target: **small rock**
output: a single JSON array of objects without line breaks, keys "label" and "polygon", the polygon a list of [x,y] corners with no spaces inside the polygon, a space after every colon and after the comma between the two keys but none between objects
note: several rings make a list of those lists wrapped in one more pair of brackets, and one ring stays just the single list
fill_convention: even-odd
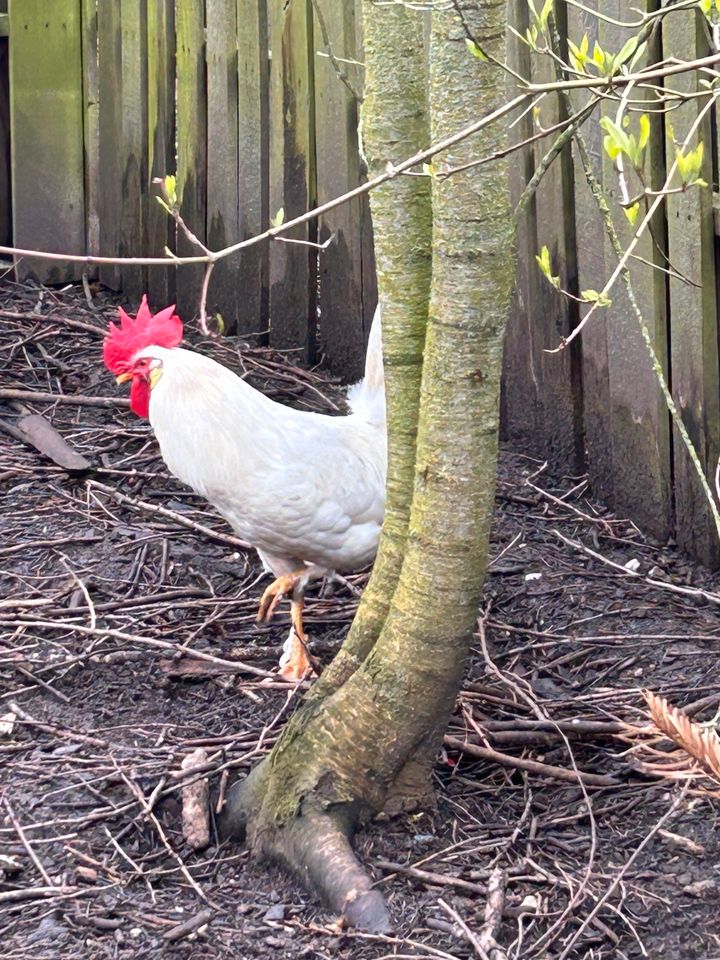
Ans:
[{"label": "small rock", "polygon": [[286,906],[283,904],[273,904],[266,912],[263,919],[267,921],[276,921],[280,922],[284,921],[286,913]]},{"label": "small rock", "polygon": [[683,892],[692,896],[700,898],[716,892],[716,880],[709,878],[701,880],[683,886]]}]

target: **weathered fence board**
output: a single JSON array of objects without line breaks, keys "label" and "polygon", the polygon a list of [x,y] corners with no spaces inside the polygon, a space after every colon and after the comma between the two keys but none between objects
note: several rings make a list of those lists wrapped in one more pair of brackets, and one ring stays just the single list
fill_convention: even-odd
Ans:
[{"label": "weathered fence board", "polygon": [[[151,185],[153,179],[175,173],[175,51],[174,0],[147,0],[147,72],[148,174]],[[174,222],[156,201],[157,189],[148,185],[149,200],[145,220],[144,250],[151,256],[163,256],[166,246],[174,247]],[[175,272],[169,269],[148,270],[147,289],[150,301],[156,309],[175,301]]]},{"label": "weathered fence board", "polygon": [[[83,94],[81,64],[81,24],[79,0],[58,0],[50,5],[44,0],[12,0],[8,7],[11,39],[9,78],[13,95],[11,103],[11,136],[13,191],[14,241],[17,246],[59,252],[83,253],[86,245],[83,165]],[[34,276],[45,281],[58,282],[79,277],[81,271],[76,265],[25,258],[17,264],[18,277]]]},{"label": "weathered fence board", "polygon": [[[617,510],[636,519],[649,532],[660,538],[668,537],[671,518],[670,459],[668,411],[657,382],[636,316],[622,280],[618,280],[611,294],[612,304],[607,310],[606,324],[612,457],[613,505]],[[667,369],[667,312],[664,274],[650,265],[664,266],[664,233],[661,220],[656,219],[639,244],[636,252],[646,263],[633,259],[629,266],[633,291],[660,362]],[[630,243],[635,231],[621,210],[622,196],[617,169],[603,150],[602,178],[623,249]],[[652,135],[645,151],[645,180],[659,189],[664,175],[662,117],[654,112],[652,119]],[[635,32],[604,19],[600,24],[599,38],[603,50],[616,54]],[[599,289],[619,262],[606,236],[604,242],[605,269],[603,277],[587,276],[582,279],[583,287]],[[609,18],[621,20],[625,9],[624,0],[603,0],[602,8]],[[637,196],[643,185],[631,170],[625,169],[629,195]],[[651,45],[638,68],[661,56],[658,43],[654,50]],[[636,106],[629,114],[630,130],[639,136],[639,119]],[[618,121],[616,104],[605,101],[602,113]],[[645,211],[641,208],[638,214],[637,226]]]},{"label": "weathered fence board", "polygon": [[[268,8],[268,26],[271,57],[270,65],[269,194],[270,215],[274,218],[282,209],[286,221],[296,217],[314,205],[314,137],[311,95],[312,85],[312,18],[309,0],[296,0],[291,4],[271,3]],[[316,270],[317,257],[314,249],[288,240],[315,240],[306,223],[270,245],[269,264],[270,299],[270,343],[279,348],[300,348],[298,356],[312,356],[314,352]]]},{"label": "weathered fence board", "polygon": [[[205,0],[175,0],[176,41],[176,114],[177,148],[177,185],[181,216],[191,231],[202,241],[206,241],[206,170],[207,104],[205,84]],[[177,269],[176,290],[179,310],[187,321],[197,313],[204,271],[201,266],[186,266]],[[197,255],[197,248],[186,240],[183,234],[178,231],[177,250],[178,255]]]},{"label": "weathered fence board", "polygon": [[[588,471],[594,490],[608,502],[613,502],[613,459],[607,335],[608,315],[606,310],[599,310],[581,333],[583,401],[583,423]],[[605,231],[576,146],[574,146],[575,241],[580,290],[601,287],[607,277],[604,251]],[[588,36],[591,50],[598,38],[598,19],[590,12],[573,7],[568,10],[568,37],[579,46],[584,35]],[[596,117],[583,128],[584,141],[596,176],[602,181],[603,157],[602,134]],[[572,97],[574,110],[578,111],[589,102],[586,91],[578,91]],[[588,0],[586,7],[596,11],[600,0]]]},{"label": "weathered fence board", "polygon": [[[535,437],[538,429],[537,414],[539,403],[539,386],[535,370],[535,354],[532,348],[532,326],[533,318],[530,290],[530,271],[535,270],[536,240],[534,198],[518,220],[517,243],[517,272],[511,320],[506,329],[504,350],[503,385],[501,396],[501,429],[503,437],[520,445]],[[516,150],[513,162],[509,165],[510,187],[513,206],[517,205],[533,173],[534,159],[531,146],[525,146]],[[507,32],[508,62],[512,70],[524,77],[530,77],[530,49],[512,33]],[[513,146],[523,143],[532,135],[532,118],[530,113],[519,108],[508,120],[509,140]],[[528,14],[526,0],[510,0],[508,19],[521,35],[528,27]],[[516,83],[510,79],[508,96],[516,93]]]},{"label": "weathered fence board", "polygon": [[[528,205],[521,229],[523,248],[520,257],[522,274],[516,301],[521,304],[518,314],[511,323],[506,344],[505,374],[506,378],[505,431],[522,443],[530,441],[536,454],[545,458],[553,469],[572,473],[582,469],[581,418],[579,379],[576,373],[580,358],[578,344],[554,353],[576,323],[576,311],[573,302],[554,289],[541,274],[535,263],[535,256],[544,244],[548,246],[555,274],[559,275],[562,289],[575,291],[577,276],[574,247],[573,173],[570,153],[567,147],[544,175],[533,201]],[[552,127],[565,113],[556,93],[543,98],[539,111],[537,129]],[[552,62],[533,54],[529,59],[530,76],[538,83],[556,80]],[[539,167],[554,138],[550,136],[527,148],[531,161],[530,176]],[[517,128],[517,137],[528,138],[534,131],[527,118]],[[523,32],[528,9],[521,3],[514,11],[520,20],[519,33]],[[528,63],[522,50],[517,50],[517,62],[527,71]]]},{"label": "weathered fence board", "polygon": [[[339,4],[332,0],[318,0],[314,6],[315,96],[317,179],[317,199],[320,204],[349,191],[360,180],[360,159],[354,143],[358,121],[358,99],[353,83],[358,72],[348,61],[356,57],[356,37],[355,10],[353,4]],[[318,242],[323,243],[335,235],[329,246],[319,257],[320,287],[320,339],[322,350],[332,367],[348,380],[359,380],[363,370],[364,336],[362,296],[361,202],[358,198],[321,216],[318,226]]]},{"label": "weathered fence board", "polygon": [[[672,383],[673,394],[708,477],[712,478],[720,450],[720,380],[718,372],[718,319],[716,289],[715,247],[711,190],[692,188],[668,198],[667,216],[670,263],[673,269],[670,280]],[[700,556],[707,562],[718,562],[717,540],[705,498],[694,468],[679,436],[674,430],[674,455],[675,503],[677,526],[676,538],[680,546]],[[672,50],[673,56],[690,59],[707,54],[707,42],[699,10],[696,15],[696,31],[689,30],[686,18],[668,17],[663,24],[663,39],[666,50]],[[703,102],[694,99],[672,112],[671,119],[676,141],[683,141],[697,117]],[[690,144],[691,149],[700,139],[705,145],[703,177],[709,185],[713,182],[710,117],[708,113]],[[692,73],[671,78],[667,85],[675,90],[694,93],[699,89],[697,76]],[[675,155],[675,145],[667,139],[668,167]]]},{"label": "weathered fence board", "polygon": [[96,256],[100,251],[100,209],[99,192],[100,172],[99,141],[99,76],[97,0],[81,0],[83,99],[84,134],[84,156],[86,231],[87,252]]},{"label": "weathered fence board", "polygon": [[[238,0],[238,133],[239,239],[243,240],[257,235],[266,230],[269,222],[268,171],[268,80],[269,76],[267,12],[265,0]],[[237,277],[241,294],[237,326],[238,333],[255,333],[264,331],[268,314],[268,243],[263,243],[249,248],[241,254]]]},{"label": "weathered fence board", "polygon": [[[208,129],[207,138],[207,242],[210,249],[219,250],[237,240],[239,232],[238,130],[238,76],[236,0],[206,0],[207,76]],[[240,292],[236,274],[239,258],[237,254],[216,263],[208,296],[208,313],[222,315],[225,329],[235,330]]]},{"label": "weathered fence board", "polygon": [[[98,36],[100,111],[99,115],[100,155],[99,201],[100,205],[100,246],[102,254],[130,257],[143,249],[144,224],[147,214],[147,65],[146,0],[122,0],[118,3],[98,4]],[[146,289],[147,269],[139,266],[107,266],[100,269],[100,280],[113,289],[122,289],[131,301],[137,301]]]},{"label": "weathered fence board", "polygon": [[12,238],[12,220],[10,166],[10,127],[9,72],[8,42],[6,37],[0,37],[0,245],[10,245]]}]

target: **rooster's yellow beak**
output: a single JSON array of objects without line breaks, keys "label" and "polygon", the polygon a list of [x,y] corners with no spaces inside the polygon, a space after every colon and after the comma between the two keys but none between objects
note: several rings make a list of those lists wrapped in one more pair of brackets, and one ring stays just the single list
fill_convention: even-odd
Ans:
[{"label": "rooster's yellow beak", "polygon": [[116,383],[119,385],[124,383],[132,379],[132,373],[126,372],[116,377]]}]

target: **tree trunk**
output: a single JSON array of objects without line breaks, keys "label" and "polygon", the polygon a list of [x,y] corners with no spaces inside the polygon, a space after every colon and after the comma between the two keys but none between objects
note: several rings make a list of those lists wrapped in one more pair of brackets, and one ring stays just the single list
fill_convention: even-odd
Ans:
[{"label": "tree trunk", "polygon": [[[502,338],[509,309],[512,271],[512,236],[506,170],[497,163],[432,182],[432,278],[429,307],[424,248],[405,249],[404,237],[422,238],[429,218],[417,191],[403,197],[398,211],[396,190],[410,191],[403,178],[393,181],[373,203],[386,346],[390,441],[389,512],[373,584],[372,605],[364,598],[342,672],[315,693],[290,721],[269,758],[229,794],[223,823],[225,833],[245,834],[255,852],[281,860],[322,893],[330,906],[358,925],[379,931],[389,928],[384,904],[353,856],[348,840],[354,828],[382,809],[393,786],[416,787],[432,761],[459,688],[476,617],[485,568],[495,480]],[[500,70],[469,56],[464,30],[454,10],[433,11],[429,92],[433,138],[455,131],[503,102],[504,76]],[[383,129],[386,96],[391,102],[421,45],[416,15],[400,6],[367,5],[366,12],[367,69],[373,130],[391,131],[395,118]],[[458,0],[466,26],[486,50],[503,59],[504,5],[484,0]],[[505,146],[504,129],[485,133],[483,144],[461,143],[445,161],[454,166]],[[417,357],[422,322],[428,317],[416,435]],[[374,162],[382,162],[389,136],[368,142]]]},{"label": "tree trunk", "polygon": [[[383,315],[383,349],[386,378],[388,421],[393,425],[388,438],[388,470],[386,508],[383,535],[368,587],[343,647],[312,694],[321,697],[340,686],[363,661],[379,635],[401,567],[409,517],[414,469],[420,383],[431,277],[431,250],[432,230],[430,184],[426,178],[406,177],[385,184],[371,195],[379,294]],[[399,5],[382,7],[366,1],[364,8],[365,95],[362,112],[363,146],[371,178],[428,146],[430,137],[423,18]]]}]

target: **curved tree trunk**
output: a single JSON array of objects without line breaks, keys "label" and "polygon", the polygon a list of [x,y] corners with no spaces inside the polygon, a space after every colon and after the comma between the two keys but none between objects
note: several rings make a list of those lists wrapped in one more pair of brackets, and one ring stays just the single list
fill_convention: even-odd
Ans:
[{"label": "curved tree trunk", "polygon": [[[426,178],[406,177],[385,184],[371,195],[379,294],[383,312],[383,350],[386,375],[388,420],[393,425],[388,438],[388,469],[386,510],[383,534],[368,587],[344,645],[313,691],[313,697],[321,697],[342,684],[363,661],[380,633],[401,567],[409,517],[414,468],[421,371],[431,277],[431,244],[432,230],[430,184]],[[363,144],[371,178],[428,146],[430,134],[426,92],[427,80],[422,17],[400,5],[381,7],[365,2],[364,27],[365,88],[362,115]]]},{"label": "curved tree trunk", "polygon": [[[502,166],[474,168],[444,181],[433,180],[432,280],[414,455],[415,409],[413,391],[420,324],[428,292],[422,268],[423,251],[397,253],[407,222],[418,231],[423,212],[397,211],[391,191],[405,187],[395,180],[373,206],[387,348],[391,446],[390,513],[373,582],[373,603],[361,628],[354,628],[353,651],[342,672],[292,718],[269,758],[229,794],[224,820],[225,833],[246,834],[254,851],[283,861],[323,894],[330,906],[363,928],[387,930],[388,919],[384,904],[353,856],[348,839],[354,828],[382,809],[393,786],[402,793],[426,774],[459,689],[476,617],[485,568],[495,480],[502,339],[510,301],[512,238],[506,172]],[[434,10],[431,46],[430,100],[433,138],[452,132],[503,102],[504,78],[500,71],[469,56],[456,12]],[[412,50],[404,44],[418,32],[390,36],[389,18],[381,31],[373,18],[393,16],[411,23],[413,14],[399,6],[379,7],[366,4],[366,38],[370,40],[369,81],[379,92],[396,83]],[[457,0],[468,26],[484,47],[503,59],[504,5],[483,0]],[[504,146],[504,130],[486,132],[483,144],[460,144],[446,161],[456,165]],[[400,54],[403,64],[388,62],[391,53]],[[412,290],[404,275],[413,270]],[[372,46],[387,39],[387,50]]]}]

